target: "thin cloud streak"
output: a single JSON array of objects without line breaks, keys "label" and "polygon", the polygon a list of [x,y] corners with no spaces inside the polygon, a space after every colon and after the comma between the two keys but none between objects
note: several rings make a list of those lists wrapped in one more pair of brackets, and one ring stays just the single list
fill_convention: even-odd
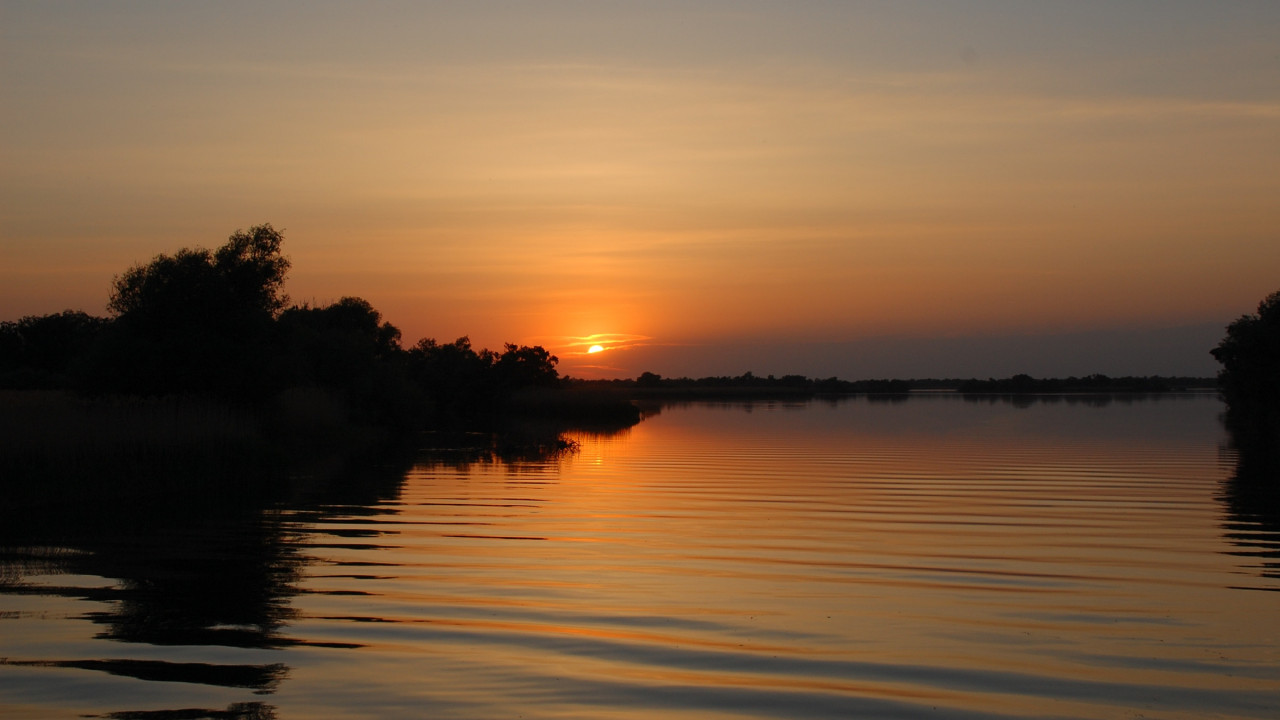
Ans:
[{"label": "thin cloud streak", "polygon": [[[590,355],[598,356],[604,353],[632,349],[652,345],[648,341],[653,339],[643,335],[613,333],[599,333],[585,336],[567,336],[534,338],[530,342],[546,345],[562,358],[575,358]],[[603,349],[592,354],[588,352],[590,348],[599,344]]]}]

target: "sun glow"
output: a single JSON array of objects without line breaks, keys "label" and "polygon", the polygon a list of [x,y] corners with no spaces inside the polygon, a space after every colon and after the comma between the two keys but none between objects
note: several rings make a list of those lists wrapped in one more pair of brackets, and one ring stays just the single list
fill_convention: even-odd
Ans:
[{"label": "sun glow", "polygon": [[617,377],[634,377],[647,368],[637,368],[632,366],[641,360],[634,351],[653,345],[649,336],[623,333],[595,333],[587,335],[559,335],[527,336],[520,341],[527,344],[543,345],[559,358],[559,372],[580,379],[593,379]]}]

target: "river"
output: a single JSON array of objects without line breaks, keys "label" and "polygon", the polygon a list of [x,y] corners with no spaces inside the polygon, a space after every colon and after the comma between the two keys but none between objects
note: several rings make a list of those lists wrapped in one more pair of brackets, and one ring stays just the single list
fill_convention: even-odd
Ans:
[{"label": "river", "polygon": [[64,508],[8,535],[0,555],[0,718],[210,718],[849,718],[1280,718],[1280,530],[1274,501],[1228,442],[1216,396],[972,398],[941,394],[886,400],[671,404],[650,409],[641,424],[616,434],[573,433],[577,449],[550,457],[503,458],[465,452],[424,454],[410,462],[369,468],[254,506],[208,497],[162,509]]}]

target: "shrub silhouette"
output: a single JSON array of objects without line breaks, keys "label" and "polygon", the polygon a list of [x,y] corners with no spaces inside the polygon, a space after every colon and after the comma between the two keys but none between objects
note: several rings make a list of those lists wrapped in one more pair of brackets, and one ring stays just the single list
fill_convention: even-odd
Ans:
[{"label": "shrub silhouette", "polygon": [[81,311],[67,311],[43,316],[27,316],[15,322],[0,322],[0,387],[15,389],[47,389],[64,388],[72,385],[84,362],[108,323],[106,319],[89,315]]},{"label": "shrub silhouette", "polygon": [[427,413],[436,422],[448,418],[474,422],[494,411],[498,394],[489,381],[496,355],[488,350],[477,351],[472,348],[469,337],[463,336],[449,344],[440,344],[432,338],[423,338],[408,353],[407,370],[410,381],[423,390],[428,405]]},{"label": "shrub silhouette", "polygon": [[1280,292],[1275,292],[1260,301],[1256,314],[1243,315],[1228,326],[1226,336],[1210,353],[1223,365],[1218,375],[1220,391],[1228,405],[1228,422],[1236,434],[1271,444],[1280,443]]},{"label": "shrub silhouette", "polygon": [[338,395],[354,418],[364,423],[402,425],[411,422],[420,393],[409,387],[403,373],[399,329],[381,319],[380,313],[365,299],[345,296],[335,304],[319,308],[305,306],[288,308],[279,315],[274,378],[278,386],[322,388]]},{"label": "shrub silhouette", "polygon": [[273,389],[270,373],[271,339],[275,318],[288,301],[282,290],[290,262],[281,254],[282,234],[266,224],[233,233],[226,244],[215,251],[200,248],[180,250],[173,255],[158,255],[148,264],[136,266],[115,278],[108,307],[116,316],[100,350],[95,369],[94,390],[152,395],[175,394],[216,395],[249,399],[262,397]]},{"label": "shrub silhouette", "polygon": [[425,338],[409,351],[406,363],[409,380],[422,390],[429,405],[429,414],[435,422],[454,420],[471,425],[492,423],[496,415],[509,409],[514,394],[527,388],[551,388],[560,384],[556,366],[558,359],[541,346],[518,346],[506,343],[502,354],[485,349],[477,351],[472,347],[469,337],[464,336],[448,344],[440,344],[432,338]]},{"label": "shrub silhouette", "polygon": [[380,313],[362,298],[345,297],[336,303],[319,309],[306,306],[289,308],[280,315],[278,323],[280,338],[284,348],[282,373],[287,374],[289,384],[314,384],[333,387],[344,385],[354,377],[367,373],[377,363],[393,361],[400,352],[400,331],[389,323],[382,322]]},{"label": "shrub silhouette", "polygon": [[494,381],[502,389],[507,392],[533,387],[555,387],[558,383],[558,373],[555,367],[559,359],[540,346],[518,346],[509,343],[504,346],[504,352],[496,358],[493,367]]}]

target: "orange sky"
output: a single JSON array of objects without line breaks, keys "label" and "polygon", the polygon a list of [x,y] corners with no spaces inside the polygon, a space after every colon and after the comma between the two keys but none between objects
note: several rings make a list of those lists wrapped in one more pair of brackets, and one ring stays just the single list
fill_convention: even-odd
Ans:
[{"label": "orange sky", "polygon": [[[102,314],[112,276],[139,261],[189,245],[217,246],[235,229],[267,221],[285,230],[294,299],[324,303],[348,294],[365,297],[412,340],[470,335],[477,346],[540,342],[562,357],[562,370],[577,375],[784,373],[895,374],[892,352],[881,365],[860,364],[855,347],[931,346],[927,374],[984,373],[979,349],[963,363],[948,354],[986,338],[1080,337],[1078,368],[1026,361],[1029,372],[1213,372],[1210,358],[1153,357],[1152,344],[1123,339],[1185,328],[1188,348],[1280,286],[1280,6],[1273,3],[845,3],[456,4],[380,3],[56,4],[0,3],[0,318],[74,308]],[[579,358],[590,335],[610,350]]]}]

